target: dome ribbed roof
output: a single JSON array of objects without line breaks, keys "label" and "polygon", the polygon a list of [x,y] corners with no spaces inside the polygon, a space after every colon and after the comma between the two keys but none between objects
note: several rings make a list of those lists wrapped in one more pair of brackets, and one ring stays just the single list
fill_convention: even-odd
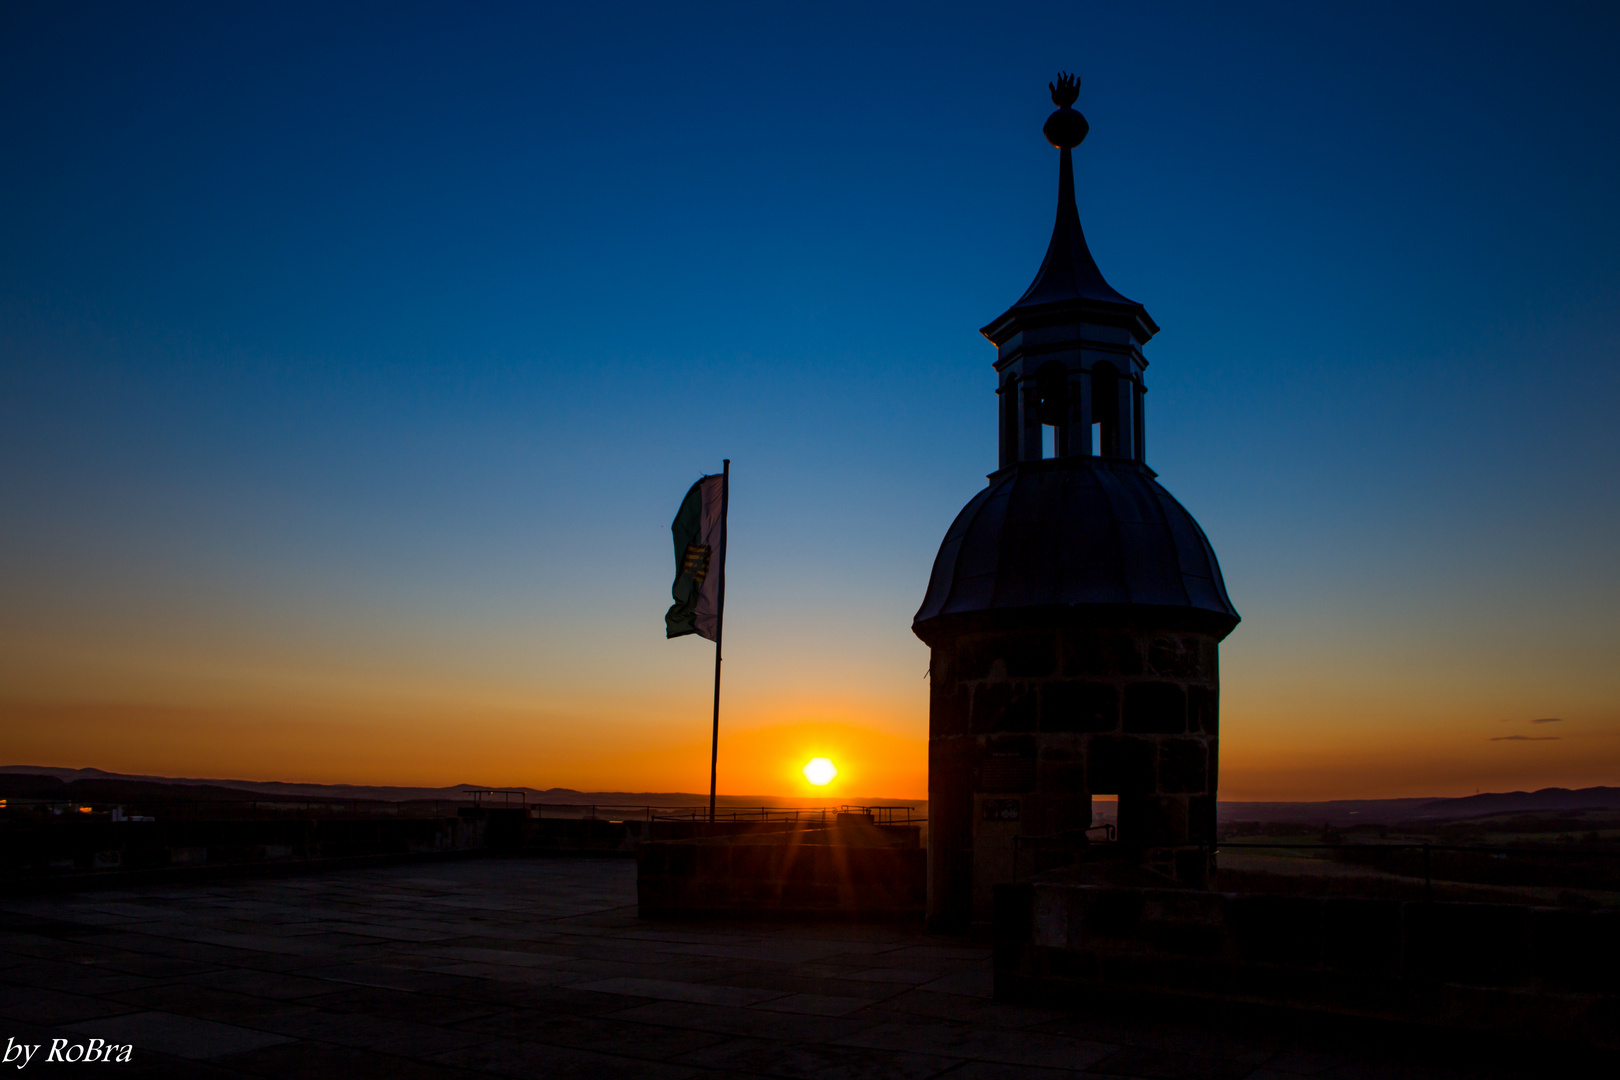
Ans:
[{"label": "dome ribbed roof", "polygon": [[1135,608],[1180,609],[1180,613],[1217,628],[1223,636],[1240,620],[1228,599],[1214,551],[1193,517],[1139,463],[1094,457],[1073,457],[1021,463],[992,475],[990,485],[967,504],[950,527],[936,558],[927,594],[912,626],[926,640],[931,619],[1034,608]]}]

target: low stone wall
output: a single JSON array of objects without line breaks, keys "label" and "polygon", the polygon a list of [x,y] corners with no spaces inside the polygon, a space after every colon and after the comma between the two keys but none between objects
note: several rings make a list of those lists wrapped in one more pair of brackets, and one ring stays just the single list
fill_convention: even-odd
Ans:
[{"label": "low stone wall", "polygon": [[816,917],[884,920],[921,918],[926,900],[926,852],[920,848],[917,828],[866,826],[809,829],[643,843],[637,851],[639,913],[644,917]]},{"label": "low stone wall", "polygon": [[70,816],[29,824],[7,823],[0,830],[0,890],[23,891],[59,887],[95,887],[260,869],[296,871],[298,867],[320,868],[337,861],[445,855],[576,854],[632,857],[644,841],[774,833],[795,827],[791,823],[617,820],[578,818],[535,819],[522,809],[461,809],[455,817],[239,818],[138,821],[81,820]]},{"label": "low stone wall", "polygon": [[30,888],[48,884],[127,879],[173,871],[322,862],[338,859],[435,854],[472,851],[485,847],[485,821],[453,818],[359,818],[323,819],[116,822],[100,821],[66,821],[7,828],[0,850],[0,887]]},{"label": "low stone wall", "polygon": [[[799,828],[792,822],[749,822],[681,820],[555,818],[528,818],[521,821],[518,848],[525,853],[592,854],[634,856],[640,845],[646,842],[778,833]],[[503,850],[507,835],[502,829],[501,811],[492,811],[490,843],[493,850]]]},{"label": "low stone wall", "polygon": [[995,897],[995,985],[997,997],[1086,1000],[1128,992],[1210,998],[1620,1047],[1620,913],[1492,904],[1407,902],[1348,898],[1296,897],[1036,882],[998,885]]}]

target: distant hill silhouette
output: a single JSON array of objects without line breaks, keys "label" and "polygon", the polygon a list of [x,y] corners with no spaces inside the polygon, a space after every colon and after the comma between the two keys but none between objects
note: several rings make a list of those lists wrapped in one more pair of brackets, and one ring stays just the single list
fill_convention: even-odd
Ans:
[{"label": "distant hill silhouette", "polygon": [[122,802],[174,798],[239,802],[257,799],[277,799],[238,789],[207,784],[187,784],[125,779],[107,775],[70,781],[55,776],[32,774],[0,774],[0,797],[11,799],[29,799],[92,802]]},{"label": "distant hill silhouette", "polygon": [[[157,797],[203,799],[360,800],[398,802],[422,800],[465,800],[469,791],[488,790],[498,785],[463,783],[439,788],[334,784],[310,784],[222,779],[197,779],[114,773],[92,768],[71,768],[0,765],[0,797],[49,799],[54,798],[109,802]],[[526,787],[503,790],[520,791],[532,802],[578,805],[681,806],[707,804],[708,794],[669,792],[587,792],[562,788],[540,789]],[[716,804],[728,807],[795,806],[819,806],[823,804],[889,804],[923,806],[926,801],[850,796],[827,798],[750,795],[719,796]]]},{"label": "distant hill silhouette", "polygon": [[1487,793],[1464,797],[1367,800],[1337,800],[1317,802],[1221,802],[1218,806],[1219,820],[1345,827],[1360,824],[1395,824],[1405,822],[1456,820],[1502,813],[1599,809],[1620,809],[1620,787],[1595,787],[1576,790],[1552,787],[1534,792]]},{"label": "distant hill silhouette", "polygon": [[1329,825],[1343,827],[1360,824],[1391,824],[1412,819],[1422,808],[1443,800],[1425,798],[1370,800],[1335,800],[1315,802],[1242,802],[1222,801],[1218,803],[1217,815],[1220,822],[1239,821],[1302,825]]},{"label": "distant hill silhouette", "polygon": [[1620,809],[1620,787],[1591,787],[1582,789],[1547,788],[1532,792],[1488,793],[1465,797],[1435,800],[1423,805],[1414,816],[1429,818],[1448,818],[1471,817],[1510,812],[1559,810]]},{"label": "distant hill silhouette", "polygon": [[[34,766],[0,766],[0,797],[117,802],[151,798],[405,801],[426,800],[465,800],[470,790],[486,790],[491,786],[465,783],[435,788],[180,778],[112,773],[92,768],[75,769]],[[1593,787],[1581,789],[1547,788],[1532,792],[1487,793],[1464,797],[1302,802],[1221,802],[1218,808],[1220,820],[1335,825],[1449,820],[1511,812],[1598,809],[1620,809],[1620,787]],[[538,789],[526,787],[510,789],[523,792],[528,801],[577,805],[684,806],[707,803],[707,794],[671,792],[587,792],[562,788]],[[745,795],[718,797],[717,802],[725,807],[889,803],[925,808],[927,801],[845,796],[827,799]],[[1097,804],[1099,819],[1112,819],[1112,804]]]}]

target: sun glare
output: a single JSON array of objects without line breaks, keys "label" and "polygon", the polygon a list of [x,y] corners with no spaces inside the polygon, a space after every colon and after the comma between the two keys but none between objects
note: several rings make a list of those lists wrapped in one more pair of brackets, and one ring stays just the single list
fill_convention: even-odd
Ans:
[{"label": "sun glare", "polygon": [[823,756],[812,759],[803,766],[803,774],[810,784],[818,786],[824,786],[831,782],[837,775],[838,771],[832,762]]}]

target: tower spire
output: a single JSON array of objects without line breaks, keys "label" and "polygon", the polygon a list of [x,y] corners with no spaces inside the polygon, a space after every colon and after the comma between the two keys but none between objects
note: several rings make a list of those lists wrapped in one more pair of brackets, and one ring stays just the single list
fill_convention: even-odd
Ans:
[{"label": "tower spire", "polygon": [[1013,308],[1072,300],[1094,300],[1123,304],[1135,304],[1107,284],[1089,251],[1080,222],[1076,203],[1073,175],[1072,150],[1081,144],[1089,132],[1089,124],[1083,115],[1072,107],[1078,97],[1080,80],[1072,74],[1062,73],[1049,86],[1052,101],[1057,107],[1043,126],[1043,133],[1052,146],[1060,150],[1058,206],[1053,232],[1046,256],[1033,282]]}]

